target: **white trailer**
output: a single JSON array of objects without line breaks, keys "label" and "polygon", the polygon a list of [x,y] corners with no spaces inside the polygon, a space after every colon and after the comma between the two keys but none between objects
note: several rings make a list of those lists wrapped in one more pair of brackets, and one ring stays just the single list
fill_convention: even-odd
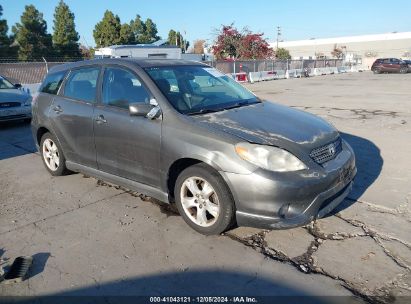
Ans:
[{"label": "white trailer", "polygon": [[94,58],[148,58],[171,59],[181,59],[181,48],[174,46],[167,46],[161,45],[161,46],[146,44],[148,45],[115,45],[107,47],[96,49],[95,53]]}]

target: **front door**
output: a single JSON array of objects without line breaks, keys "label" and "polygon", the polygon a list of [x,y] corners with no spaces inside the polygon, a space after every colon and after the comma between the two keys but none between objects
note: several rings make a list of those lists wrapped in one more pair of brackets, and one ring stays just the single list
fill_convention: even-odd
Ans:
[{"label": "front door", "polygon": [[122,67],[113,66],[105,68],[103,77],[101,103],[96,106],[94,114],[94,121],[95,143],[97,154],[97,162],[99,170],[152,186],[160,186],[160,167],[161,119],[150,120],[144,117],[130,116],[128,108],[129,104],[138,102],[149,103],[151,98],[150,92],[135,73]]},{"label": "front door", "polygon": [[93,121],[94,105],[97,99],[96,88],[100,71],[100,67],[86,67],[72,70],[60,95],[55,97],[50,112],[50,117],[54,131],[59,140],[67,160],[93,168],[97,168],[96,157],[96,153],[93,138]]},{"label": "front door", "polygon": [[401,68],[401,63],[399,59],[393,58],[391,60],[391,70],[392,68],[391,72],[399,72]]}]

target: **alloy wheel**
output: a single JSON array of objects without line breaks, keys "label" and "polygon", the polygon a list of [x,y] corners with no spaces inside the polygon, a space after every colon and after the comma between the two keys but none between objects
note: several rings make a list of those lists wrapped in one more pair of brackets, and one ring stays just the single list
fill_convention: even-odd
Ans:
[{"label": "alloy wheel", "polygon": [[197,225],[204,227],[208,227],[214,224],[218,219],[220,212],[220,206],[217,194],[211,184],[204,179],[199,177],[189,177],[183,182],[180,193],[181,203],[184,211],[190,220]]},{"label": "alloy wheel", "polygon": [[43,158],[48,168],[52,171],[56,171],[59,167],[60,161],[59,152],[56,144],[49,138],[48,138],[44,140],[42,150],[43,154]]}]

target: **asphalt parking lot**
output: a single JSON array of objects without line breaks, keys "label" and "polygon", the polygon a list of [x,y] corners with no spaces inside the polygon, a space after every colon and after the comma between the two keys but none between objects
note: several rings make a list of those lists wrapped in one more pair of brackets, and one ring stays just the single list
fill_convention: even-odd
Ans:
[{"label": "asphalt parking lot", "polygon": [[0,257],[4,262],[21,255],[34,255],[34,262],[29,279],[22,283],[7,285],[0,283],[0,295],[210,295],[281,295],[354,296],[357,301],[376,301],[372,296],[382,296],[378,300],[404,302],[411,297],[411,95],[411,74],[374,75],[370,72],[334,75],[303,79],[281,80],[246,85],[258,96],[319,115],[333,123],[356,151],[358,171],[353,191],[340,207],[331,215],[305,227],[281,231],[271,231],[249,228],[234,229],[221,236],[206,237],[191,230],[173,210],[139,195],[80,174],[74,174],[63,177],[52,177],[45,170],[31,138],[29,125],[22,123],[9,123],[0,125]]}]

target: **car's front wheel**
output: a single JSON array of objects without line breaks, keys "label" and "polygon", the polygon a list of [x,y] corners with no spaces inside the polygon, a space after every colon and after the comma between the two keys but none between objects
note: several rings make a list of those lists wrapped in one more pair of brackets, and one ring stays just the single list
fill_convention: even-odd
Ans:
[{"label": "car's front wheel", "polygon": [[40,146],[40,150],[42,157],[43,162],[46,168],[52,176],[58,176],[65,175],[68,171],[65,164],[65,158],[62,150],[55,136],[50,133],[45,133],[41,139]]},{"label": "car's front wheel", "polygon": [[177,206],[179,212],[188,225],[198,232],[207,235],[213,235],[222,233],[231,227],[235,221],[235,207],[233,198],[226,184],[218,172],[204,164],[199,164],[186,169],[181,173],[177,179],[174,192]]},{"label": "car's front wheel", "polygon": [[408,68],[407,67],[403,67],[400,69],[400,73],[402,74],[406,74],[408,72]]}]

